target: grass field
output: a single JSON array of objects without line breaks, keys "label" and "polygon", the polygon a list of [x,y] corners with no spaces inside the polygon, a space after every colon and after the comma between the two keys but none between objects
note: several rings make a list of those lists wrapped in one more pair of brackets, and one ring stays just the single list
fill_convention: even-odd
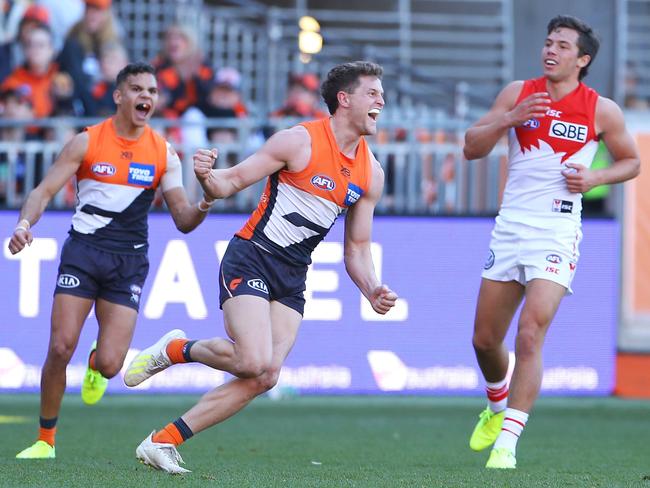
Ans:
[{"label": "grass field", "polygon": [[138,463],[133,455],[136,445],[151,431],[174,419],[195,401],[195,396],[110,396],[94,407],[83,406],[78,396],[66,395],[57,436],[57,459],[53,461],[14,460],[15,453],[33,442],[37,427],[38,397],[34,395],[0,395],[0,486],[15,487],[284,487],[650,487],[650,402],[584,398],[540,400],[519,445],[517,471],[496,472],[483,469],[488,452],[474,453],[467,446],[468,436],[484,400],[477,398],[302,397],[278,400],[259,399],[236,417],[195,437],[179,449],[192,473],[181,477],[168,475]]}]

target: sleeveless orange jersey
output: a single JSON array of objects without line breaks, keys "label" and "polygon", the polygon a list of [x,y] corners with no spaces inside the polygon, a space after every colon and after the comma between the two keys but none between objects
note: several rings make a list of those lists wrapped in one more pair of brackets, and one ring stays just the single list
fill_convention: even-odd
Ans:
[{"label": "sleeveless orange jersey", "polygon": [[156,190],[167,167],[167,147],[165,139],[147,126],[137,140],[129,140],[118,137],[111,117],[104,122],[87,128],[89,139],[88,149],[77,173],[77,203],[70,234],[102,248],[126,252],[146,252],[148,232],[147,215]]},{"label": "sleeveless orange jersey", "polygon": [[354,160],[341,154],[331,129],[330,118],[300,124],[308,130],[311,140],[311,157],[307,166],[300,172],[291,172],[283,169],[269,177],[258,206],[242,229],[235,235],[251,241],[292,264],[307,265],[311,263],[311,253],[332,227],[338,216],[355,203],[368,191],[371,179],[371,161],[366,141],[361,137]]}]

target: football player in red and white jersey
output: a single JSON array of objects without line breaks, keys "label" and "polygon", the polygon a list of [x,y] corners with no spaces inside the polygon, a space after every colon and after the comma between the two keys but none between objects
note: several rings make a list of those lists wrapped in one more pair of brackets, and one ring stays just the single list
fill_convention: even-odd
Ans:
[{"label": "football player in red and white jersey", "polygon": [[[464,154],[468,160],[484,158],[506,133],[509,140],[508,178],[502,204],[493,230],[488,259],[484,267],[476,312],[473,343],[478,362],[486,381],[488,406],[481,414],[470,440],[470,448],[480,451],[494,444],[486,468],[516,468],[516,445],[541,386],[542,376],[542,347],[546,333],[563,297],[572,293],[570,285],[578,262],[578,246],[582,236],[580,220],[582,194],[595,186],[622,182],[638,176],[640,168],[639,156],[633,139],[627,130],[622,112],[615,102],[601,96],[581,82],[598,51],[599,42],[592,29],[579,19],[569,16],[557,16],[549,22],[541,57],[544,76],[537,79],[512,82],[501,91],[489,112],[471,127],[465,135]],[[509,356],[503,341],[514,314],[523,300],[516,339],[514,369],[509,386],[507,380]],[[595,170],[589,169],[600,138],[604,141],[613,159],[611,167]]]}]

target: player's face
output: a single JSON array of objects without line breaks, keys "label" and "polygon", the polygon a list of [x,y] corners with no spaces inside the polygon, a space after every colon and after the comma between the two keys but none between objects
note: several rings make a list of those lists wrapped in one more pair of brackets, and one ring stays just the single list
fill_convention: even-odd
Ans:
[{"label": "player's face", "polygon": [[577,78],[582,67],[586,66],[590,58],[589,55],[579,56],[578,41],[579,33],[572,29],[561,27],[548,34],[542,52],[542,62],[544,75],[551,81],[562,81],[573,77]]},{"label": "player's face", "polygon": [[363,76],[359,78],[360,85],[349,95],[350,99],[350,114],[351,120],[358,128],[360,135],[374,135],[377,131],[377,120],[384,106],[383,90],[381,80],[375,77],[369,76]]},{"label": "player's face", "polygon": [[131,120],[135,126],[144,126],[149,120],[154,112],[159,95],[155,76],[149,73],[142,73],[129,76],[115,92],[115,102],[118,107],[118,111]]}]

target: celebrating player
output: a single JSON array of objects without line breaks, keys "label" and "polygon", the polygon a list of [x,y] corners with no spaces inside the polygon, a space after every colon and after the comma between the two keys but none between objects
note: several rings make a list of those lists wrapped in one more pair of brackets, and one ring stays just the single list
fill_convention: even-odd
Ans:
[{"label": "celebrating player", "polygon": [[[542,374],[542,347],[547,330],[564,296],[572,293],[571,284],[579,258],[578,246],[581,239],[581,195],[595,186],[626,181],[639,174],[640,163],[634,141],[626,129],[622,111],[613,101],[602,97],[581,82],[598,51],[599,42],[591,28],[581,20],[568,16],[557,16],[549,22],[542,54],[543,77],[530,80],[512,82],[501,91],[489,112],[466,132],[464,154],[469,160],[485,157],[506,132],[509,138],[509,174],[501,206],[492,235],[488,259],[484,267],[476,312],[473,343],[479,365],[487,383],[488,404],[471,436],[470,448],[480,451],[494,444],[486,468],[516,468],[516,445],[541,386]],[[507,384],[508,354],[503,342],[515,312],[523,299],[524,303],[519,319],[515,349],[516,360],[510,385]],[[612,167],[596,170],[589,169],[600,139],[604,141],[614,161]]]},{"label": "celebrating player", "polygon": [[382,193],[384,178],[382,169],[370,151],[363,136],[375,134],[377,119],[384,105],[380,66],[365,61],[341,64],[332,69],[322,87],[322,94],[333,117],[301,124],[276,134],[256,153],[238,165],[224,170],[212,170],[216,151],[200,150],[194,156],[195,172],[206,194],[215,198],[225,198],[268,176],[268,181],[257,208],[244,226],[231,240],[221,264],[219,279],[225,328],[231,340],[220,338],[188,341],[181,330],[173,330],[133,359],[125,375],[126,385],[134,386],[173,364],[194,361],[231,373],[235,379],[208,393],[190,410],[158,432],[153,432],[137,447],[136,456],[146,464],[171,473],[186,473],[176,447],[195,434],[234,415],[256,397],[276,385],[282,364],[293,346],[303,314],[306,274],[313,250],[329,231],[338,216],[346,210],[344,248],[347,272],[378,314],[386,314],[394,305],[398,296],[376,278],[370,248],[373,211]]},{"label": "celebrating player", "polygon": [[147,255],[148,243],[147,215],[156,190],[160,186],[177,228],[186,234],[203,221],[211,203],[202,199],[198,205],[190,205],[182,185],[181,162],[170,145],[147,125],[156,105],[158,93],[154,69],[145,63],[128,64],[118,75],[113,95],[117,108],[115,116],[78,134],[67,144],[42,182],[29,194],[9,243],[11,254],[17,254],[33,241],[32,228],[40,218],[50,199],[76,174],[78,202],[68,237],[62,249],[52,311],[50,341],[41,379],[40,431],[37,442],[19,453],[18,459],[54,458],[56,425],[66,384],[66,368],[76,347],[82,327],[93,305],[99,326],[98,336],[89,355],[88,368],[82,387],[82,399],[89,404],[97,403],[104,393],[109,379],[120,371],[131,341],[136,321],[141,293],[149,267]]}]

